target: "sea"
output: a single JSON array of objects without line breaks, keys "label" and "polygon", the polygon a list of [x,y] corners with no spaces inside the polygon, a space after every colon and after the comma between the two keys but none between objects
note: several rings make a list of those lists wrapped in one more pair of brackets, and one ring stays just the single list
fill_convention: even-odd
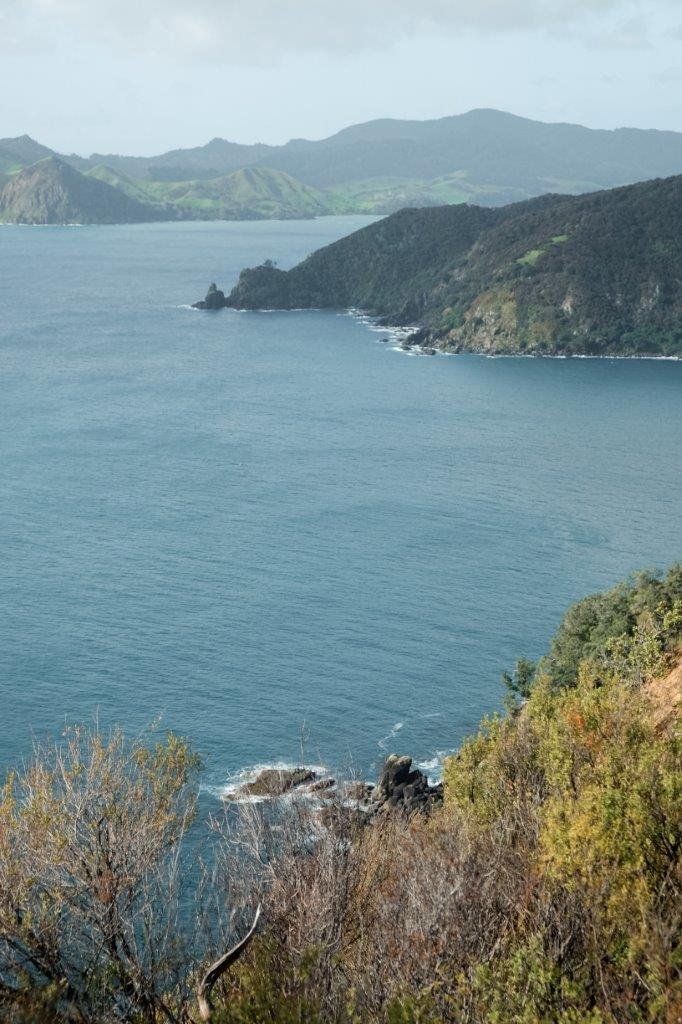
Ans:
[{"label": "sea", "polygon": [[241,269],[271,258],[284,268],[372,219],[333,216],[309,221],[159,224],[103,227],[0,227],[0,770],[22,763],[37,740],[75,723],[120,724],[130,735],[169,730],[187,736],[203,759],[202,790],[208,804],[263,765],[312,764],[373,778],[388,752],[408,753],[435,779],[445,755],[503,702],[500,674],[519,658],[541,656],[569,603],[644,568],[665,568],[681,556],[682,363],[675,361],[424,356],[401,352],[398,336],[349,311],[201,312],[190,307],[212,281],[229,290]]}]

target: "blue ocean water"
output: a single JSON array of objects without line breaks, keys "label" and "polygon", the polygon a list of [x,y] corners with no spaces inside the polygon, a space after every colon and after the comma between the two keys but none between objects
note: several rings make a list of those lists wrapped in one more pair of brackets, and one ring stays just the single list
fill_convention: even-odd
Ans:
[{"label": "blue ocean water", "polygon": [[361,321],[331,312],[206,314],[182,306],[202,296],[210,279],[230,287],[241,267],[272,257],[285,267],[368,219],[329,218],[311,222],[155,225],[87,228],[0,228],[0,505],[3,562],[0,586],[0,764],[11,764],[30,748],[31,734],[95,716],[136,731],[155,721],[189,736],[205,760],[208,791],[245,766],[273,762],[305,759],[343,767],[352,762],[371,775],[388,748],[411,753],[424,764],[453,747],[502,697],[498,675],[520,655],[539,656],[568,603],[647,565],[664,567],[681,555],[682,364],[675,362],[417,357],[396,352]]}]

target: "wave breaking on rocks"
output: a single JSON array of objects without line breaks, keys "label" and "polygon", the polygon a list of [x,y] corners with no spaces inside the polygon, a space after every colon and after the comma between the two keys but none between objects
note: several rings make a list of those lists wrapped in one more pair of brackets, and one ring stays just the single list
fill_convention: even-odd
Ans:
[{"label": "wave breaking on rocks", "polygon": [[322,807],[333,800],[355,810],[369,820],[378,814],[394,811],[409,816],[417,812],[428,813],[443,801],[443,783],[431,785],[427,776],[420,768],[414,768],[411,756],[390,754],[386,759],[376,784],[355,780],[337,779],[324,768],[317,766],[266,766],[251,772],[244,778],[229,785],[222,793],[222,799],[229,803],[256,803],[292,798],[314,799]]}]

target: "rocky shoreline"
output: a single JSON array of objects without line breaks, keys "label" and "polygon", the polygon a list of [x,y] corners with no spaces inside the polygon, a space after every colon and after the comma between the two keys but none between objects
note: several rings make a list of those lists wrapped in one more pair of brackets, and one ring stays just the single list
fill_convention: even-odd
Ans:
[{"label": "rocky shoreline", "polygon": [[[564,352],[524,351],[515,346],[507,335],[500,340],[493,336],[487,336],[482,340],[476,337],[463,340],[459,332],[441,333],[428,328],[416,326],[414,330],[400,338],[399,350],[416,355],[455,355],[463,353],[492,357],[511,356],[525,356],[529,358],[582,359],[662,359],[678,361],[680,356],[659,354],[635,351],[624,353],[608,347],[601,352],[569,351]],[[191,308],[214,310],[226,308],[230,303],[225,295],[214,282],[209,287],[205,298],[191,304]],[[377,317],[375,323],[388,331],[396,331],[400,329],[388,323],[386,317]],[[370,320],[372,314],[362,314]],[[357,314],[357,310],[350,309],[350,313]],[[384,343],[389,338],[381,338]]]},{"label": "rocky shoreline", "polygon": [[411,756],[391,754],[386,758],[377,783],[338,780],[318,769],[302,766],[291,768],[265,768],[253,779],[229,791],[223,798],[228,802],[272,801],[288,796],[308,797],[319,800],[323,808],[335,801],[350,806],[363,821],[369,822],[378,815],[393,812],[409,817],[417,813],[428,814],[443,801],[443,783],[431,785],[425,773],[414,767]]}]

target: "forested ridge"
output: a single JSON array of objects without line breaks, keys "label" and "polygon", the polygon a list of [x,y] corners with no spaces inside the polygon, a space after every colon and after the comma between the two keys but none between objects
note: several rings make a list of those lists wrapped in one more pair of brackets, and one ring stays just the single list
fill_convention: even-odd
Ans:
[{"label": "forested ridge", "polygon": [[286,273],[269,264],[243,271],[227,302],[237,308],[359,307],[396,325],[416,325],[427,330],[428,345],[452,351],[516,352],[537,354],[676,355],[682,353],[682,175],[575,197],[551,195],[495,209],[465,205],[401,211],[320,250]]}]

